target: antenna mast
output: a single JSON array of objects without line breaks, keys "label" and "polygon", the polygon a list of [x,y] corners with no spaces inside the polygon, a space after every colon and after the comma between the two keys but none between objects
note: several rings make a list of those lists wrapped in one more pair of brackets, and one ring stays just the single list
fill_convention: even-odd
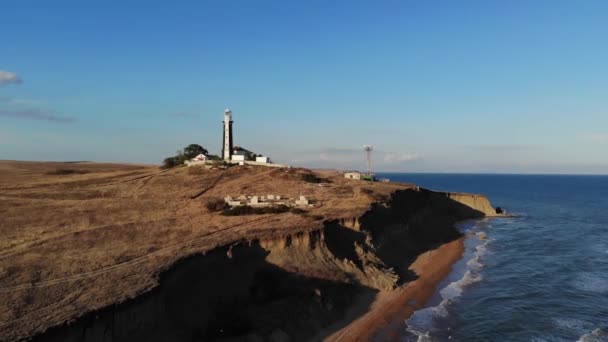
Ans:
[{"label": "antenna mast", "polygon": [[371,153],[373,150],[373,146],[371,145],[364,145],[364,150],[366,151],[366,155],[368,167],[368,171],[367,175],[370,176],[371,176],[372,172],[371,161]]}]

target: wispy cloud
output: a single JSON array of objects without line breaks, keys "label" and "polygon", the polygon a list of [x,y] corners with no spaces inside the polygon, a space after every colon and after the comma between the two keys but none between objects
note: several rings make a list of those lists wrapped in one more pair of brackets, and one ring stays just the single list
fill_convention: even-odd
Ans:
[{"label": "wispy cloud", "polygon": [[8,109],[0,109],[0,117],[5,117],[21,119],[46,121],[60,123],[71,123],[76,121],[76,119],[72,117],[58,116],[51,112],[34,109],[22,109],[18,110]]},{"label": "wispy cloud", "polygon": [[35,106],[39,105],[43,102],[42,101],[31,99],[24,98],[20,98],[4,97],[0,96],[0,103],[8,105],[17,106]]},{"label": "wispy cloud", "polygon": [[604,144],[604,143],[608,143],[608,133],[591,133],[593,134],[588,134],[583,136],[583,139],[590,142]]},{"label": "wispy cloud", "polygon": [[383,159],[385,163],[390,164],[398,164],[416,160],[420,159],[420,155],[413,153],[400,153],[402,154],[394,153],[385,153]]},{"label": "wispy cloud", "polygon": [[509,144],[506,145],[472,145],[466,146],[466,148],[474,150],[490,152],[498,153],[503,152],[507,152],[520,151],[529,150],[537,147],[531,145]]},{"label": "wispy cloud", "polygon": [[18,84],[22,83],[22,79],[16,74],[12,72],[0,70],[0,85],[14,84]]},{"label": "wispy cloud", "polygon": [[196,117],[196,115],[186,112],[174,112],[170,114],[171,117],[186,118]]},{"label": "wispy cloud", "polygon": [[8,103],[13,105],[24,106],[33,106],[40,105],[42,102],[38,100],[29,99],[23,98],[12,98]]},{"label": "wispy cloud", "polygon": [[[310,167],[348,169],[362,169],[366,167],[366,157],[363,148],[359,149],[337,148],[327,148],[329,149],[302,151],[291,151],[288,153],[278,153],[275,159],[282,160],[288,163]],[[403,152],[399,153],[380,150],[376,150],[372,152],[372,162],[374,169],[383,170],[389,170],[400,169],[418,160],[423,159],[416,153],[407,153]]]}]

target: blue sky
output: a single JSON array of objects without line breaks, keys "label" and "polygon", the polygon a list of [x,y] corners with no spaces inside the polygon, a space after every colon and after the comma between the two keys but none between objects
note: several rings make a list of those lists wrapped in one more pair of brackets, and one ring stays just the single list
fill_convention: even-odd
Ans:
[{"label": "blue sky", "polygon": [[364,168],[363,144],[375,145],[374,162],[377,170],[415,172],[608,173],[608,1],[192,1],[161,2],[145,1],[22,1],[2,1],[0,32],[0,159],[109,161],[157,163],[189,143],[198,143],[219,155],[223,108],[232,108],[235,122],[235,143],[272,157],[276,161],[312,167]]}]

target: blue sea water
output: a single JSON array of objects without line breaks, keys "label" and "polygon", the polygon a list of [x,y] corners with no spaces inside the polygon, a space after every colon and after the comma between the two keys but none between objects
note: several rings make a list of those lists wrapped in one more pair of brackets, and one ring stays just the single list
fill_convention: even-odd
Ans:
[{"label": "blue sea water", "polygon": [[400,339],[404,341],[608,341],[608,176],[438,174],[401,174],[388,173],[378,175],[393,181],[410,182],[430,189],[487,194],[494,206],[501,206],[517,217],[509,218],[486,219],[461,223],[458,228],[466,235],[464,258],[455,265],[452,273],[444,280],[435,296],[425,308],[417,311],[405,323],[406,331]]}]

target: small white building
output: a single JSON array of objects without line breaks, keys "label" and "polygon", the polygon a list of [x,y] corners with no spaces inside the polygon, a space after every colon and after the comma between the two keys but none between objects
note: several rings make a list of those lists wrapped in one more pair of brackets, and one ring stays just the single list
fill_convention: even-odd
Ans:
[{"label": "small white building", "polygon": [[259,163],[269,163],[271,162],[269,158],[267,157],[261,156],[257,156],[255,161]]},{"label": "small white building", "polygon": [[198,155],[191,160],[195,161],[207,161],[207,156],[203,154],[200,154]]},{"label": "small white building", "polygon": [[184,165],[185,164],[188,166],[205,165],[209,161],[208,157],[204,154],[200,154],[189,160],[184,161]]},{"label": "small white building", "polygon": [[239,161],[237,162],[243,161],[244,163],[245,159],[245,155],[232,155],[232,161]]},{"label": "small white building", "polygon": [[295,205],[298,206],[305,206],[309,205],[309,203],[308,199],[304,196],[300,196],[298,200],[295,200]]},{"label": "small white building", "polygon": [[356,171],[351,171],[353,172],[346,172],[344,173],[344,177],[348,179],[361,180],[361,173]]},{"label": "small white building", "polygon": [[237,200],[233,199],[229,196],[226,196],[224,200],[226,201],[224,202],[230,206],[240,206],[242,204],[240,200]]}]

